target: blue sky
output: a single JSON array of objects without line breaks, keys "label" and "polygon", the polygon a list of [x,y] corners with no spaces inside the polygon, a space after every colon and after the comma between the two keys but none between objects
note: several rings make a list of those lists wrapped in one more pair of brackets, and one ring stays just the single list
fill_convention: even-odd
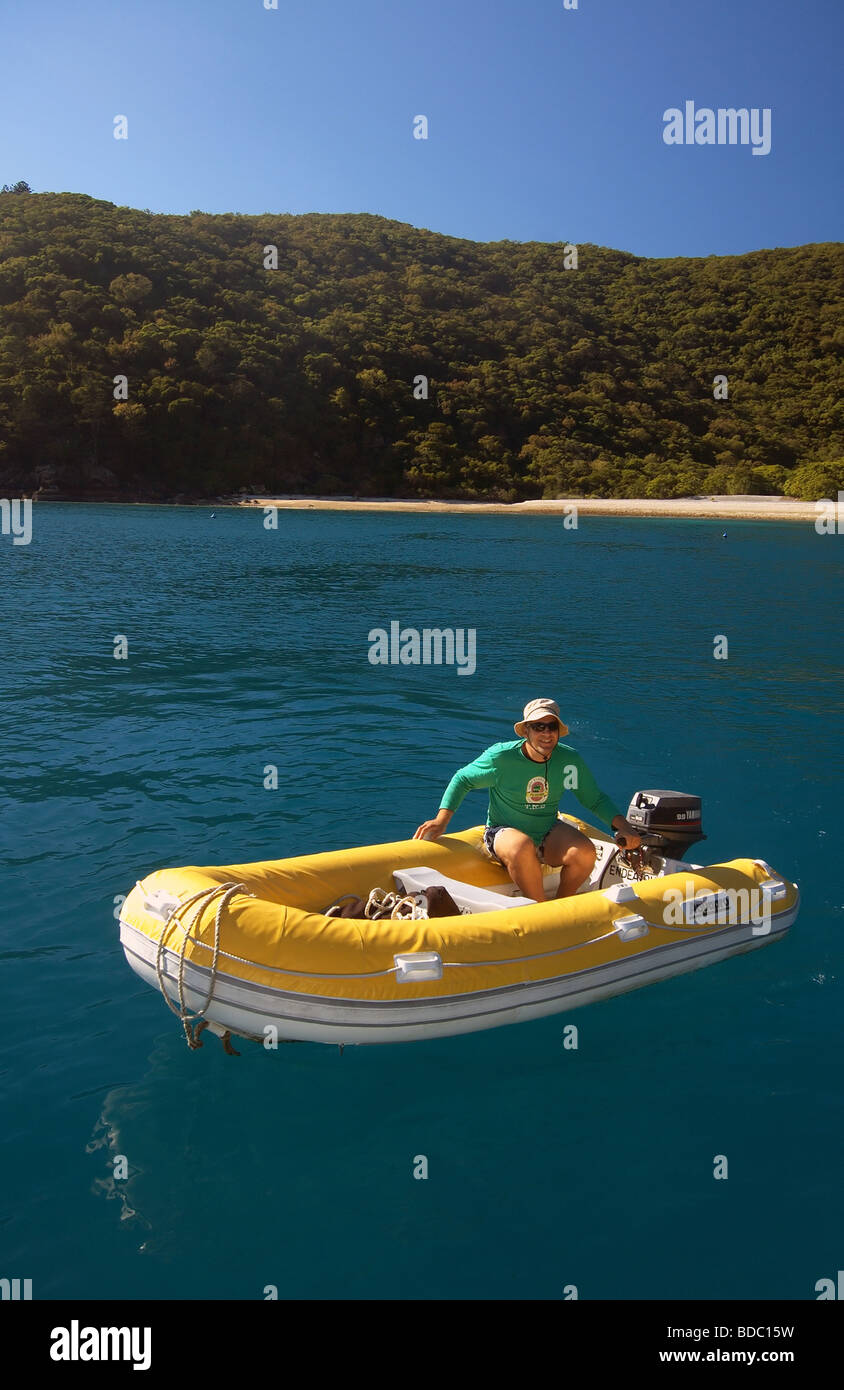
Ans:
[{"label": "blue sky", "polygon": [[[3,16],[4,77],[0,97],[0,183],[26,179],[36,191],[72,191],[156,212],[369,212],[470,240],[593,242],[649,256],[722,254],[842,238],[842,80],[844,4],[837,0],[581,0],[575,11],[549,0],[278,0],[277,11],[253,0],[46,0],[7,7]],[[771,108],[771,153],[758,156],[742,145],[668,146],[663,142],[663,112],[691,100],[701,107]],[[428,140],[413,139],[412,121],[419,114],[429,119]],[[113,139],[113,117],[128,116],[129,140]]]}]

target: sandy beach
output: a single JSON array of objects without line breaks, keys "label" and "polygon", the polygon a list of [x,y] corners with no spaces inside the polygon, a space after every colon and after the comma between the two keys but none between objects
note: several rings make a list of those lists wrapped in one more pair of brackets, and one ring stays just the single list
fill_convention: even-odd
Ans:
[{"label": "sandy beach", "polygon": [[216,505],[230,505],[303,509],[424,512],[510,514],[564,514],[567,508],[576,507],[579,516],[606,515],[653,517],[815,521],[820,514],[815,502],[783,497],[764,497],[753,495],[700,496],[674,499],[601,499],[565,498],[549,500],[533,500],[514,504],[392,499],[315,498],[284,496],[275,498],[248,495],[235,498],[219,499]]}]

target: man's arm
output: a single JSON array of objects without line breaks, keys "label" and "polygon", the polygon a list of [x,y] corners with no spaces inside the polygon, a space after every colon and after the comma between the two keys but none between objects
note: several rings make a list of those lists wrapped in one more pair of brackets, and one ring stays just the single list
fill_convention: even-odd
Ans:
[{"label": "man's arm", "polygon": [[592,773],[581,756],[577,753],[575,784],[572,789],[580,803],[616,832],[624,836],[623,847],[632,849],[639,846],[640,839],[636,828],[629,824],[609,797],[598,786]]},{"label": "man's arm", "polygon": [[417,829],[412,838],[416,839],[437,839],[444,831],[453,814],[450,810],[440,808],[436,818],[422,823]]},{"label": "man's arm", "polygon": [[570,764],[575,770],[575,779],[571,789],[583,807],[596,815],[605,825],[614,827],[615,820],[623,821],[624,819],[614,802],[599,787],[591,771],[580,754],[576,752]]},{"label": "man's arm", "polygon": [[454,812],[459,806],[468,791],[494,785],[498,775],[497,766],[489,748],[473,762],[461,768],[454,774],[443,795],[437,817],[420,825],[412,838],[429,839],[436,839],[443,833]]}]

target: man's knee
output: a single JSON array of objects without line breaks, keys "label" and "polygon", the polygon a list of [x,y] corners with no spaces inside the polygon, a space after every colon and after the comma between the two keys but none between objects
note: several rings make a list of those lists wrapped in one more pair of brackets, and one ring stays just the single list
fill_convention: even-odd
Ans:
[{"label": "man's knee", "polygon": [[572,842],[560,844],[560,838],[555,836],[553,830],[548,844],[544,847],[543,856],[545,862],[554,867],[576,868],[587,874],[591,873],[596,861],[596,848],[589,838],[581,834]]},{"label": "man's knee", "polygon": [[512,830],[497,836],[495,844],[495,853],[508,869],[512,866],[532,858],[538,860],[537,849],[530,837],[519,831]]},{"label": "man's knee", "polygon": [[595,864],[597,856],[595,846],[591,841],[587,841],[586,844],[574,847],[573,854],[574,862],[580,867],[584,868],[590,873]]},{"label": "man's knee", "polygon": [[596,862],[596,852],[594,846],[589,843],[588,847],[574,846],[564,857],[562,868],[578,876],[582,882],[590,876]]}]

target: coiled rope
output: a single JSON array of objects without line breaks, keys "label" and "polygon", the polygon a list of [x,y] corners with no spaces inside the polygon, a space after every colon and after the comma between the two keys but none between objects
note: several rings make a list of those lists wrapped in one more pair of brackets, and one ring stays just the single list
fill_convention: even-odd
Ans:
[{"label": "coiled rope", "polygon": [[419,920],[428,918],[427,901],[423,894],[401,894],[375,887],[370,893],[365,908],[366,917],[372,920],[380,920],[389,914],[390,920]]},{"label": "coiled rope", "polygon": [[[372,889],[364,906],[364,918],[371,921],[381,920],[388,917],[392,920],[419,920],[428,918],[427,901],[423,893],[400,894],[377,887]],[[336,899],[323,910],[323,915],[335,919],[340,917],[340,908],[344,901],[360,902],[356,894],[348,893]]]},{"label": "coiled rope", "polygon": [[[220,954],[220,926],[222,911],[236,893],[243,892],[245,896],[255,897],[244,884],[232,882],[201,890],[173,908],[165,923],[159,938],[156,956],[156,978],[168,1008],[181,1020],[188,1048],[195,1049],[201,1046],[198,1036],[201,1025],[194,1029],[192,1021],[202,1019],[211,1002],[216,982],[218,961]],[[184,970],[188,942],[192,941],[207,949],[212,949],[190,933],[197,927],[204,910],[214,901],[219,896],[215,918],[212,960],[210,970],[210,981],[206,997],[200,1008],[194,1014],[189,1011],[184,992]],[[163,963],[167,934],[176,924],[182,928],[183,937],[179,955],[179,964],[177,980],[179,1007],[175,1006],[166,989]],[[190,924],[180,920],[182,914],[195,903],[196,911]]]}]

